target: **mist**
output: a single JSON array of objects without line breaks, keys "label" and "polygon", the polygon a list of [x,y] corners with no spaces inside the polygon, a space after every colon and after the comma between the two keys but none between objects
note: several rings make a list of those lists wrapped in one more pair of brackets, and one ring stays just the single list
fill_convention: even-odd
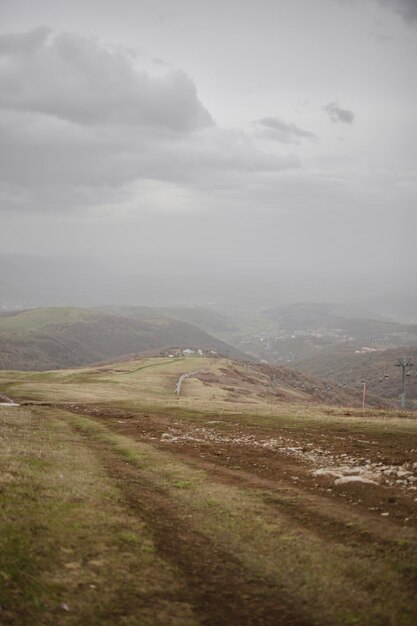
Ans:
[{"label": "mist", "polygon": [[49,0],[37,3],[3,1],[0,7],[0,150],[1,306],[3,310],[49,305],[154,304],[204,305],[223,310],[232,307],[260,308],[293,301],[375,302],[414,299],[417,258],[413,247],[417,227],[416,134],[414,63],[417,53],[417,23],[410,2],[341,2],[334,0],[292,3],[266,1],[261,11],[255,1],[201,4],[189,0],[144,2],[72,2],[70,10]]}]

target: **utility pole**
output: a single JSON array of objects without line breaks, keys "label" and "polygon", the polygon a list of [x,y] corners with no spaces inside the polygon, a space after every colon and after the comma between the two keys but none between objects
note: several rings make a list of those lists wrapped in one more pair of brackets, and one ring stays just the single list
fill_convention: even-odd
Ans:
[{"label": "utility pole", "polygon": [[400,404],[401,408],[406,409],[406,376],[409,375],[406,369],[413,367],[412,359],[407,357],[406,357],[396,359],[399,362],[394,365],[402,368],[402,387],[400,397]]},{"label": "utility pole", "polygon": [[248,365],[246,361],[245,363],[245,380],[247,384],[248,381]]}]

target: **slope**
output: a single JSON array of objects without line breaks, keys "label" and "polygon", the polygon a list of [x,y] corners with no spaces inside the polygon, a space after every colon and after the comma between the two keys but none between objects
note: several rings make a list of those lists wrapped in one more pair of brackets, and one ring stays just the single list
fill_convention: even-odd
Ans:
[{"label": "slope", "polygon": [[[162,407],[223,413],[253,413],[270,414],[279,407],[289,411],[297,411],[299,407],[316,407],[320,405],[361,407],[361,393],[356,389],[344,387],[338,383],[321,380],[289,368],[217,358],[192,356],[187,358],[145,357],[126,359],[84,368],[44,372],[0,372],[0,392],[18,401],[34,401],[61,403],[88,403],[92,401],[105,405],[116,402],[121,406],[130,407],[145,406],[152,411]],[[176,383],[183,374],[193,372],[192,376],[185,380],[179,395],[175,395]],[[382,406],[381,398],[369,396],[369,405]]]},{"label": "slope", "polygon": [[49,308],[32,310],[0,317],[0,368],[20,370],[43,370],[81,366],[107,359],[151,350],[156,351],[169,346],[199,348],[242,358],[244,354],[196,327],[187,323],[159,316],[146,319],[136,319],[104,314],[95,310],[71,308]]},{"label": "slope", "polygon": [[98,309],[99,311],[110,314],[137,319],[147,319],[161,316],[180,321],[189,323],[194,325],[209,333],[215,333],[228,332],[236,330],[236,326],[233,320],[219,312],[205,307],[155,306],[105,306]]},{"label": "slope", "polygon": [[415,366],[409,369],[409,376],[406,377],[407,397],[411,399],[417,399],[417,348],[413,346],[386,350],[378,350],[367,352],[355,352],[354,350],[340,347],[329,349],[312,358],[298,360],[294,365],[299,369],[311,375],[333,379],[343,384],[354,385],[365,379],[369,390],[385,398],[397,398],[401,392],[402,380],[402,367],[395,367],[398,362],[398,358],[410,357]]}]

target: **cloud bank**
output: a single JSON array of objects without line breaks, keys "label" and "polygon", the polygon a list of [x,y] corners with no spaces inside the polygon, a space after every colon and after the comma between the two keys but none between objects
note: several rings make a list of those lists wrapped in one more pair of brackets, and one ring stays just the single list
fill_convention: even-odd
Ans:
[{"label": "cloud bank", "polygon": [[[44,26],[25,33],[6,34],[0,37],[0,210],[76,210],[94,205],[122,202],[138,188],[138,181],[156,181],[195,189],[208,193],[219,189],[243,187],[245,177],[268,172],[277,172],[298,167],[299,161],[295,155],[266,151],[256,144],[256,139],[242,131],[220,128],[200,101],[193,80],[182,70],[171,70],[153,75],[137,67],[138,59],[126,49],[106,47],[96,40],[69,33],[55,33]],[[303,132],[295,127],[287,131],[294,135]]]},{"label": "cloud bank", "polygon": [[212,124],[211,117],[198,99],[193,81],[182,71],[171,71],[161,76],[151,76],[144,71],[137,70],[126,51],[108,49],[96,42],[70,33],[53,34],[48,28],[40,27],[29,32],[20,34],[7,34],[0,37],[0,108],[40,113],[82,125],[115,124],[134,126],[153,126],[181,132],[194,130]]}]

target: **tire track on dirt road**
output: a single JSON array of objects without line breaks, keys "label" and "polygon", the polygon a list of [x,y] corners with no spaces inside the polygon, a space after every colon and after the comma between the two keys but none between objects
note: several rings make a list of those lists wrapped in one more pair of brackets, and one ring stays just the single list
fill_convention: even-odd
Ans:
[{"label": "tire track on dirt road", "polygon": [[[73,423],[90,433],[91,445],[103,443],[119,464],[113,480],[121,480],[120,489],[128,503],[155,533],[154,541],[159,555],[177,568],[189,596],[182,596],[195,610],[203,624],[309,624],[333,625],[353,616],[361,623],[382,623],[416,623],[402,617],[404,613],[416,616],[415,582],[417,578],[416,539],[415,532],[384,517],[375,517],[338,498],[328,499],[327,494],[311,492],[300,479],[296,485],[290,480],[296,465],[304,472],[298,460],[289,474],[284,471],[288,458],[282,458],[278,467],[267,462],[270,450],[259,458],[259,447],[234,445],[224,448],[227,442],[200,442],[192,437],[167,445],[156,414],[127,419],[123,411],[110,415],[104,407],[89,415],[85,407],[75,408],[87,417],[76,418]],[[394,621],[385,622],[386,614],[396,615]],[[109,454],[105,453],[100,462],[109,464]],[[168,416],[176,429],[182,425]],[[218,603],[227,608],[227,612],[218,608]],[[107,471],[115,469],[112,461]]]},{"label": "tire track on dirt road", "polygon": [[146,480],[138,468],[128,462],[109,445],[98,441],[88,434],[85,442],[98,454],[101,463],[107,474],[114,480],[130,509],[146,523],[153,536],[154,543],[160,556],[174,565],[186,582],[186,596],[179,599],[190,603],[201,624],[209,626],[248,626],[313,626],[317,623],[306,617],[284,590],[272,582],[246,569],[240,561],[192,527],[192,517],[185,511],[181,511],[170,495]]}]

